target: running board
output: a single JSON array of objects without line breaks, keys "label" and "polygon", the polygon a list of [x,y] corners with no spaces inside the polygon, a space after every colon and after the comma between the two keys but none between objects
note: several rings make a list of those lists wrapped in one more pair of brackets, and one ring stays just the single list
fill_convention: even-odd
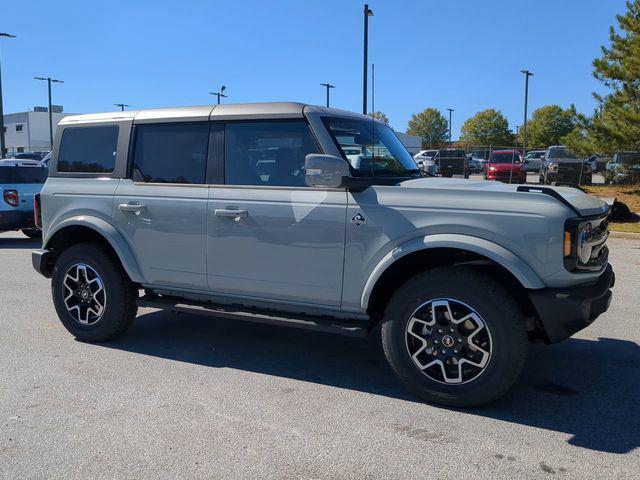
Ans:
[{"label": "running board", "polygon": [[181,298],[147,294],[137,299],[137,306],[142,307],[164,309],[177,312],[197,314],[264,324],[276,325],[339,334],[352,337],[364,337],[369,333],[371,324],[363,320],[343,320],[325,316],[315,316],[300,314],[295,316],[282,312],[272,312],[264,310],[218,304],[207,302],[192,301]]}]

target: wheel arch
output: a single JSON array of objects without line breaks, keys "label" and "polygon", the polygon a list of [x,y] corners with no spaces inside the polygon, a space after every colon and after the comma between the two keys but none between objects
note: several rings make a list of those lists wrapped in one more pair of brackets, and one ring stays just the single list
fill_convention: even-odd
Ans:
[{"label": "wheel arch", "polygon": [[429,269],[460,264],[473,266],[492,276],[512,293],[522,306],[525,313],[536,313],[525,290],[543,288],[544,284],[537,274],[523,261],[510,251],[490,241],[469,236],[454,234],[438,234],[413,239],[395,248],[378,262],[365,285],[361,299],[361,308],[367,311],[372,318],[380,318],[386,305],[395,291],[407,280],[417,274]]},{"label": "wheel arch", "polygon": [[76,244],[90,242],[100,243],[117,258],[124,270],[132,281],[136,283],[145,283],[133,252],[124,238],[112,224],[103,219],[85,215],[67,218],[55,226],[48,234],[42,248],[52,251],[54,259],[65,249]]}]

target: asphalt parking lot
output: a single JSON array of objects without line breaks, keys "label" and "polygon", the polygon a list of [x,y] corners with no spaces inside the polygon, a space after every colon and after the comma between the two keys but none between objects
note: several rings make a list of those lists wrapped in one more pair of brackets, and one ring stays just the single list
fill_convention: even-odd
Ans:
[{"label": "asphalt parking lot", "polygon": [[167,478],[401,478],[637,478],[640,470],[640,332],[637,305],[640,286],[640,240],[610,239],[611,261],[618,277],[611,309],[585,331],[558,345],[532,347],[522,378],[505,398],[484,409],[458,411],[426,405],[407,394],[386,365],[377,336],[363,340],[144,309],[130,332],[117,342],[95,345],[75,341],[59,323],[50,300],[49,282],[31,269],[30,251],[38,245],[15,232],[0,235],[0,477],[10,479]]}]

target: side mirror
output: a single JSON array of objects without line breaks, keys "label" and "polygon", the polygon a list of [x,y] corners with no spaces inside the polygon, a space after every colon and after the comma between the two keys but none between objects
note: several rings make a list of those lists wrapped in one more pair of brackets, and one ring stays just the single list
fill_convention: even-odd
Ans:
[{"label": "side mirror", "polygon": [[345,185],[345,178],[350,177],[350,173],[349,164],[344,159],[332,155],[320,154],[310,154],[305,157],[305,181],[307,186],[316,187],[337,188]]}]

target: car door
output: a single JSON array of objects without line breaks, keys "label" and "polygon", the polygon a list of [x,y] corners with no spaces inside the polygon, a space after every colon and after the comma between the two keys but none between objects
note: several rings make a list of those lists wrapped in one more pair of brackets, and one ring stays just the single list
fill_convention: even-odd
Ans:
[{"label": "car door", "polygon": [[144,277],[149,284],[177,288],[207,290],[206,267],[206,213],[208,198],[208,188],[205,182],[206,160],[210,127],[208,123],[175,123],[171,124],[148,124],[135,126],[129,178],[120,180],[114,197],[113,220],[132,247]]},{"label": "car door", "polygon": [[283,121],[227,122],[224,136],[224,179],[224,185],[210,186],[207,219],[208,226],[207,265],[209,287],[213,293],[277,301],[296,302],[337,307],[341,302],[346,214],[346,191],[342,189],[322,189],[306,187],[304,180],[304,159],[307,154],[320,152],[307,123],[299,119]]}]

